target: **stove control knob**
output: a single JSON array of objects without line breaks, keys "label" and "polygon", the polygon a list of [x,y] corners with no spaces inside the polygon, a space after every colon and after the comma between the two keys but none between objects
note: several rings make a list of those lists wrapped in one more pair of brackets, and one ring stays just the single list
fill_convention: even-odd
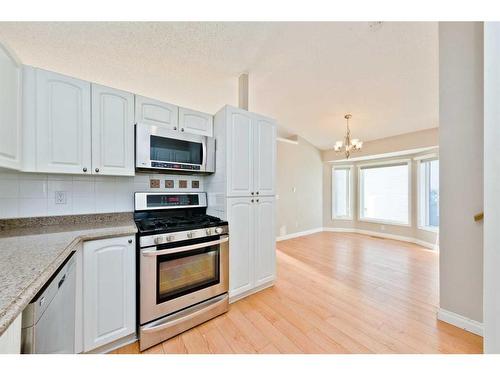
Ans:
[{"label": "stove control knob", "polygon": [[215,233],[220,234],[222,234],[223,230],[221,227],[216,227],[215,229]]},{"label": "stove control knob", "polygon": [[189,239],[193,238],[194,234],[193,232],[188,232],[187,234],[187,238],[189,238]]},{"label": "stove control knob", "polygon": [[174,235],[170,235],[166,237],[166,241],[169,242],[173,241],[175,238],[175,236]]},{"label": "stove control knob", "polygon": [[206,230],[206,234],[208,235],[211,235],[212,233],[211,228],[207,228]]},{"label": "stove control knob", "polygon": [[165,237],[163,236],[159,236],[155,238],[154,241],[155,244],[160,244],[164,242],[165,242]]}]

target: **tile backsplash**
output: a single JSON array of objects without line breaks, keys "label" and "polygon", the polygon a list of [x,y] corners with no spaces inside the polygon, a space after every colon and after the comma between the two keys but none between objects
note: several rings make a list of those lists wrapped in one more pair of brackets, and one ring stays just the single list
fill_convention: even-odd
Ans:
[{"label": "tile backsplash", "polygon": [[[0,218],[11,218],[45,216],[119,212],[128,212],[133,211],[133,193],[141,191],[171,192],[175,191],[188,192],[204,191],[204,176],[169,175],[157,174],[137,174],[133,177],[88,176],[82,175],[47,174],[30,173],[11,171],[0,171]],[[151,179],[160,180],[159,188],[152,188],[150,184]],[[188,181],[187,188],[179,188],[179,180]],[[192,181],[199,181],[199,187],[193,188],[197,184]],[[173,188],[169,187],[172,183],[166,181],[173,181]]]}]

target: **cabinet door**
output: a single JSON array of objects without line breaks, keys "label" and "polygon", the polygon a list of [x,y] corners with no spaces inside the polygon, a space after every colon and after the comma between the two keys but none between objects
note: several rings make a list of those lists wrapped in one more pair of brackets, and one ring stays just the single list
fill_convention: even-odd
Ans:
[{"label": "cabinet door", "polygon": [[136,327],[135,284],[135,241],[133,236],[114,238],[85,242],[83,246],[83,318],[84,340],[84,351],[89,351],[135,332]]},{"label": "cabinet door", "polygon": [[229,295],[232,297],[243,293],[253,288],[254,262],[254,217],[253,210],[254,204],[249,196],[244,198],[231,198],[227,199],[228,209],[228,219],[230,231],[229,273]]},{"label": "cabinet door", "polygon": [[178,124],[178,107],[174,105],[166,103],[157,100],[135,95],[135,101],[136,105],[135,116],[136,123],[143,123],[149,125],[154,125],[164,127],[173,130],[177,130]]},{"label": "cabinet door", "polygon": [[0,80],[1,84],[0,95],[0,167],[19,169],[21,168],[21,116],[20,112],[21,104],[21,69],[17,62],[0,43]]},{"label": "cabinet door", "polygon": [[90,173],[91,161],[90,83],[73,78],[42,70],[36,69],[36,143],[37,147],[36,156],[37,171],[42,172],[67,173]]},{"label": "cabinet door", "polygon": [[254,133],[254,186],[255,194],[260,196],[264,195],[275,195],[276,157],[276,126],[273,121],[265,118],[256,116],[253,127]]},{"label": "cabinet door", "polygon": [[246,111],[234,108],[227,108],[227,153],[228,157],[227,162],[227,196],[249,196],[254,193],[253,184],[253,170],[254,166],[253,141],[253,130],[252,117],[250,113]]},{"label": "cabinet door", "polygon": [[179,108],[179,128],[181,132],[183,132],[200,135],[212,137],[213,135],[213,117],[212,115],[184,108]]},{"label": "cabinet door", "polygon": [[92,84],[92,173],[106,175],[124,175],[133,176],[135,173],[134,162],[134,95],[130,93],[102,86],[96,84]]},{"label": "cabinet door", "polygon": [[274,197],[261,197],[256,199],[254,221],[255,219],[255,255],[254,259],[255,265],[255,287],[275,280],[276,269],[275,232],[275,201]]}]

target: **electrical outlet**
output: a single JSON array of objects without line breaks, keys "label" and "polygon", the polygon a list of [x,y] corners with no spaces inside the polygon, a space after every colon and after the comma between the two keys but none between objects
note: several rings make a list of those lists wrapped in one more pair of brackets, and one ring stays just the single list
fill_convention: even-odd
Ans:
[{"label": "electrical outlet", "polygon": [[67,202],[67,196],[65,191],[56,191],[55,194],[55,204],[66,204]]},{"label": "electrical outlet", "polygon": [[150,188],[160,188],[160,180],[158,179],[150,179]]}]

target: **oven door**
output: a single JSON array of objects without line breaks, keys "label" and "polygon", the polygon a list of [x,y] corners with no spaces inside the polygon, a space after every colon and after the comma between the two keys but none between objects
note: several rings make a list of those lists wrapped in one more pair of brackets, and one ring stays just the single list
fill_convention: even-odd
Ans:
[{"label": "oven door", "polygon": [[140,322],[143,324],[193,305],[224,293],[228,291],[228,236],[224,235],[219,237],[215,236],[209,239],[184,241],[172,247],[172,244],[168,244],[145,248],[140,250]]},{"label": "oven door", "polygon": [[183,171],[190,172],[214,172],[214,158],[213,156],[215,144],[213,139],[205,136],[188,134],[164,128],[142,124],[136,124],[136,168]]}]

